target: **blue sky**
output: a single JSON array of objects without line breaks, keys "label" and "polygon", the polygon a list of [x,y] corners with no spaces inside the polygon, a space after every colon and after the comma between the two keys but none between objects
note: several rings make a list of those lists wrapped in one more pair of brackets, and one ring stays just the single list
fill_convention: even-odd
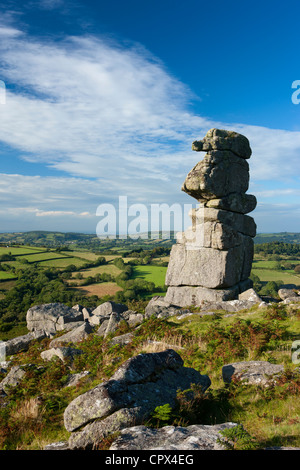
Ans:
[{"label": "blue sky", "polygon": [[251,175],[249,192],[256,195],[259,204],[253,213],[259,232],[300,231],[300,105],[292,103],[292,82],[300,80],[299,59],[299,2],[244,1],[160,0],[87,0],[31,0],[27,2],[9,0],[0,4],[0,78],[6,86],[5,104],[0,104],[0,231],[53,230],[95,232],[98,220],[95,210],[102,203],[117,204],[119,196],[127,196],[129,204],[193,203],[190,197],[179,191],[187,173],[205,155],[190,151],[192,141],[203,137],[211,127],[235,130],[249,137],[253,153],[249,161]]}]

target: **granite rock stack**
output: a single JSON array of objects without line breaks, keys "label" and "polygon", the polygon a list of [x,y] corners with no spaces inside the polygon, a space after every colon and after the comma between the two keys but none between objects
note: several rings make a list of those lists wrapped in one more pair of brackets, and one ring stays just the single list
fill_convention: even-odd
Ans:
[{"label": "granite rock stack", "polygon": [[177,242],[172,248],[165,282],[168,287],[165,301],[181,306],[201,305],[205,301],[217,301],[237,299],[239,294],[253,286],[249,276],[251,271],[253,256],[253,238],[256,234],[256,225],[253,218],[247,215],[256,208],[256,196],[246,194],[249,184],[249,165],[247,161],[252,153],[247,137],[235,132],[216,129],[211,129],[202,140],[193,142],[192,150],[207,152],[203,159],[189,172],[182,186],[182,190],[199,201],[199,206],[191,211],[192,226],[184,232],[177,234]]}]

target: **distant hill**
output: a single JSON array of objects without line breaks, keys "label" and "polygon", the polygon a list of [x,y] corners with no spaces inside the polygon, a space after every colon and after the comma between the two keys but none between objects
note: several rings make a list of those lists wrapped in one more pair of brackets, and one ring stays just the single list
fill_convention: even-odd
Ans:
[{"label": "distant hill", "polygon": [[[20,244],[53,247],[67,246],[71,248],[89,248],[95,250],[100,249],[112,249],[117,250],[122,248],[125,249],[132,245],[136,247],[146,247],[150,249],[158,245],[169,246],[175,243],[175,238],[173,233],[170,238],[165,232],[156,234],[156,238],[145,239],[141,233],[142,238],[114,239],[104,238],[100,240],[95,234],[91,234],[71,232],[30,231],[28,232],[0,233],[0,244]],[[276,241],[290,243],[300,243],[300,233],[284,232],[278,233],[260,233],[254,239],[254,244],[266,243]]]},{"label": "distant hill", "polygon": [[267,243],[277,241],[277,242],[294,243],[300,243],[300,233],[286,232],[281,232],[277,233],[265,233],[257,234],[257,235],[254,239],[254,243],[257,244]]},{"label": "distant hill", "polygon": [[175,241],[174,235],[171,238],[163,232],[157,234],[155,239],[145,239],[141,233],[142,238],[114,239],[108,238],[99,239],[96,234],[91,234],[71,232],[30,231],[28,232],[0,233],[0,245],[9,245],[13,244],[24,245],[43,246],[49,248],[67,247],[72,249],[79,248],[90,249],[94,251],[99,250],[113,250],[117,251],[122,249],[126,250],[133,245],[135,248],[142,247],[151,249],[158,246],[171,246]]}]

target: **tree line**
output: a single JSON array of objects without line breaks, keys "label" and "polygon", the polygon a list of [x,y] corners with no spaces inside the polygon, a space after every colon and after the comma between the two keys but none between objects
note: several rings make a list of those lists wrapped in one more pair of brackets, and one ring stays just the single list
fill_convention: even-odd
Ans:
[{"label": "tree line", "polygon": [[92,307],[96,305],[99,300],[97,296],[88,297],[77,291],[68,289],[64,281],[62,272],[53,268],[46,269],[35,266],[17,270],[16,273],[17,278],[14,287],[6,292],[4,298],[0,300],[0,318],[1,322],[6,322],[25,321],[27,311],[31,306],[40,304],[56,302],[62,303],[71,306],[80,302],[87,307]]},{"label": "tree line", "polygon": [[300,244],[296,243],[277,242],[273,241],[274,242],[270,242],[254,245],[254,252],[264,255],[284,255],[296,257],[300,256]]}]

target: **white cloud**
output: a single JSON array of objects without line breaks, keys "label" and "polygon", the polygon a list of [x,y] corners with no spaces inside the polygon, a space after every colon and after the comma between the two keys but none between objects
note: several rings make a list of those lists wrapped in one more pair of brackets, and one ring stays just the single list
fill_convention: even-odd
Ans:
[{"label": "white cloud", "polygon": [[[30,40],[24,36],[19,39],[13,39],[9,36],[2,42],[2,58],[5,65],[4,75],[7,82],[6,108],[0,119],[1,140],[23,152],[23,157],[31,161],[45,162],[52,167],[80,176],[99,177],[121,176],[125,172],[136,172],[139,179],[144,168],[138,164],[142,160],[147,167],[144,177],[160,177],[161,158],[186,147],[193,132],[208,124],[204,119],[190,115],[186,110],[187,101],[191,95],[187,88],[168,74],[161,65],[145,51],[134,47],[124,49],[95,38],[71,38],[59,44],[44,44]],[[18,83],[17,91],[10,91],[10,83]]]},{"label": "white cloud", "polygon": [[[81,37],[70,37],[60,41],[46,42],[32,38],[12,26],[1,26],[0,31],[0,47],[1,59],[0,78],[6,82],[6,104],[1,106],[0,121],[0,141],[18,151],[21,158],[33,163],[37,162],[66,173],[65,177],[32,177],[20,175],[2,175],[0,182],[1,205],[11,209],[23,207],[36,210],[35,215],[44,219],[47,215],[53,219],[65,215],[76,217],[94,213],[98,204],[108,200],[115,200],[124,193],[134,201],[149,203],[192,201],[179,190],[186,174],[203,155],[190,150],[192,141],[203,137],[211,126],[239,131],[249,138],[253,152],[250,160],[251,186],[262,200],[280,195],[275,187],[278,181],[285,182],[291,188],[291,181],[299,184],[300,166],[300,132],[233,123],[215,122],[192,113],[189,109],[189,103],[194,97],[188,88],[169,73],[160,61],[138,45],[120,45],[106,39],[91,36]],[[282,188],[282,195],[299,196],[299,191]],[[263,188],[266,180],[274,186]],[[42,2],[54,7],[54,2]]]}]

